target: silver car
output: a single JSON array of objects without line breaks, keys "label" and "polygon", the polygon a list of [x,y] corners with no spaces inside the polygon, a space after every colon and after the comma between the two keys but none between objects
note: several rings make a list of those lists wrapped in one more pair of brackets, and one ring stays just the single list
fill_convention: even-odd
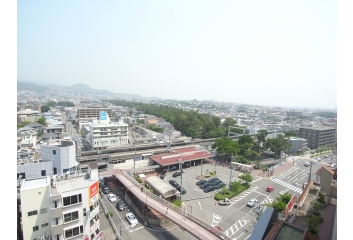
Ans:
[{"label": "silver car", "polygon": [[253,199],[249,200],[249,202],[247,204],[247,206],[252,207],[259,202],[258,201],[257,199]]}]

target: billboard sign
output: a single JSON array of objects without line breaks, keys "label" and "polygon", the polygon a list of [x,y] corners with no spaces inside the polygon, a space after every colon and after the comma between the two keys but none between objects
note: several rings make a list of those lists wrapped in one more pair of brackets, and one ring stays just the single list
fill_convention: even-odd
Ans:
[{"label": "billboard sign", "polygon": [[294,205],[296,199],[296,195],[293,195],[291,199],[288,203],[285,209],[285,217],[287,217],[289,213],[292,209]]},{"label": "billboard sign", "polygon": [[107,112],[105,111],[101,111],[100,114],[100,120],[107,120]]},{"label": "billboard sign", "polygon": [[89,205],[91,205],[97,201],[98,199],[99,193],[98,195],[99,189],[99,184],[97,180],[96,182],[92,184],[89,188],[89,198],[90,200]]}]

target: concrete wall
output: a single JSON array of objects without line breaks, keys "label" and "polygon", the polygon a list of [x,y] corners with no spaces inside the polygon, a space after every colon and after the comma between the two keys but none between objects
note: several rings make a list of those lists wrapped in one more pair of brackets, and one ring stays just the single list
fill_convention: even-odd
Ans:
[{"label": "concrete wall", "polygon": [[142,206],[137,206],[133,200],[132,200],[128,194],[125,194],[125,200],[131,207],[138,216],[149,224],[156,224],[156,225],[165,223],[169,223],[171,221],[167,218],[154,218],[148,214],[146,215],[143,214],[142,209],[144,208],[144,204],[140,205]]}]

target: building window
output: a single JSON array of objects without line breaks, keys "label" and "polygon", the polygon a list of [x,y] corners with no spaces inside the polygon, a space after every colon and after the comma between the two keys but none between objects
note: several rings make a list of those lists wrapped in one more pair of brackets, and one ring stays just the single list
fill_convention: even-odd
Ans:
[{"label": "building window", "polygon": [[78,211],[74,211],[76,212],[72,212],[70,213],[64,214],[64,220],[65,224],[67,222],[73,221],[78,219]]},{"label": "building window", "polygon": [[46,170],[41,170],[41,176],[46,176]]},{"label": "building window", "polygon": [[48,226],[48,223],[45,223],[40,226],[43,228]]},{"label": "building window", "polygon": [[83,234],[83,226],[81,225],[80,227],[76,227],[71,229],[65,230],[65,238],[67,238],[79,235],[79,234]]},{"label": "building window", "polygon": [[28,212],[28,216],[33,216],[38,214],[38,211],[36,210],[34,211],[32,211]]},{"label": "building window", "polygon": [[47,208],[44,208],[40,210],[41,214],[46,213],[48,212]]},{"label": "building window", "polygon": [[53,150],[53,155],[56,155],[56,150]]},{"label": "building window", "polygon": [[78,203],[78,202],[82,202],[82,198],[81,194],[77,194],[79,195],[74,195],[66,197],[63,198],[63,205],[66,206]]},{"label": "building window", "polygon": [[39,227],[38,226],[34,226],[33,229],[33,231],[35,231],[39,230]]}]

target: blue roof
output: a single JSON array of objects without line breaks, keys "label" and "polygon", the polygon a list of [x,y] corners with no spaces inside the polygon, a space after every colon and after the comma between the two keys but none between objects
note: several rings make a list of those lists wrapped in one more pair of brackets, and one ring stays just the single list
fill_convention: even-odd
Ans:
[{"label": "blue roof", "polygon": [[250,237],[248,240],[260,240],[264,239],[271,228],[272,226],[271,221],[272,215],[277,212],[274,212],[274,209],[270,207],[266,207],[265,209],[260,216]]}]

